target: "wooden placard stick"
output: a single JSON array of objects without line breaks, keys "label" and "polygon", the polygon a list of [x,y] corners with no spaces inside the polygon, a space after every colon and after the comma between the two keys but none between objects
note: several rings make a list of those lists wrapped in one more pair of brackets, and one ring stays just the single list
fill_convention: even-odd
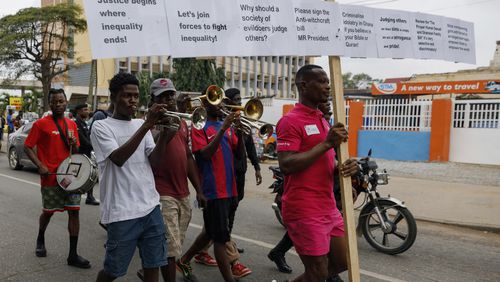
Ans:
[{"label": "wooden placard stick", "polygon": [[[347,246],[347,263],[349,275],[349,281],[355,282],[360,280],[360,274],[358,252],[357,246],[356,225],[354,219],[354,210],[352,194],[352,185],[350,177],[344,177],[340,176],[341,194]],[[345,124],[346,117],[344,104],[343,91],[343,84],[342,79],[340,57],[329,56],[330,76],[332,86],[331,91],[332,96],[334,120]],[[348,147],[348,142],[343,142],[336,152],[339,165],[343,163],[349,158]]]},{"label": "wooden placard stick", "polygon": [[[354,219],[354,211],[352,193],[352,186],[350,177],[344,177],[340,176],[340,181],[342,197],[343,216],[344,218],[347,247],[347,262],[349,277],[349,281],[354,282],[360,281],[360,273],[356,231],[356,227]],[[333,105],[334,122],[340,122],[345,124],[346,116],[344,102],[343,83],[340,57],[336,56],[329,56],[330,77],[332,86],[331,91]],[[345,162],[349,157],[347,141],[346,142],[341,144],[341,145],[336,153],[338,157],[338,163],[339,165]],[[327,1],[334,2],[334,0],[325,0]]]}]

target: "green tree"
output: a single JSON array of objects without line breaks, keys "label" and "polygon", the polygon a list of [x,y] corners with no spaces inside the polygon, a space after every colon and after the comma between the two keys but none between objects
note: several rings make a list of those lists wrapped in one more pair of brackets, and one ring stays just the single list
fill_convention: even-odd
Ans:
[{"label": "green tree", "polygon": [[7,70],[9,79],[14,80],[26,75],[32,75],[42,83],[44,96],[44,110],[48,110],[48,93],[52,80],[68,71],[69,65],[62,63],[64,58],[72,58],[72,51],[74,46],[73,35],[85,31],[87,26],[85,20],[81,18],[82,10],[78,5],[70,4],[59,4],[38,8],[29,8],[23,9],[13,15],[9,15],[0,19],[0,65]]},{"label": "green tree", "polygon": [[[138,79],[140,84],[139,89],[139,107],[149,108],[150,96],[150,86],[152,82],[153,81],[158,78],[171,78],[169,73],[153,73],[152,77],[151,77],[149,72],[143,72],[136,75]],[[175,84],[176,86],[177,88],[177,84]]]},{"label": "green tree", "polygon": [[149,98],[150,94],[149,93],[149,89],[150,85],[153,80],[150,76],[148,72],[142,72],[137,74],[137,78],[139,81],[139,108],[148,108]]},{"label": "green tree", "polygon": [[24,112],[32,112],[39,113],[38,108],[38,102],[39,98],[43,97],[43,93],[33,88],[30,89],[31,92],[27,92],[23,97],[22,110]]},{"label": "green tree", "polygon": [[216,62],[212,59],[204,60],[193,58],[173,59],[173,67],[176,71],[171,75],[177,90],[195,92],[200,92],[210,85],[216,85],[223,87],[226,80],[224,69],[216,66]]},{"label": "green tree", "polygon": [[4,113],[5,114],[7,106],[9,103],[10,94],[6,93],[7,92],[2,92],[0,95],[0,113]]},{"label": "green tree", "polygon": [[344,89],[354,89],[356,85],[354,83],[352,79],[352,74],[351,72],[347,72],[347,73],[342,74],[343,84]]},{"label": "green tree", "polygon": [[356,74],[352,76],[352,79],[355,83],[356,85],[359,81],[368,80],[366,81],[371,81],[373,80],[372,77],[365,73],[359,73],[361,74]]},{"label": "green tree", "polygon": [[379,81],[376,79],[374,79],[369,75],[365,73],[355,74],[354,75],[350,72],[348,72],[342,75],[343,81],[343,85],[345,89],[356,89],[359,82],[364,80],[369,81]]}]

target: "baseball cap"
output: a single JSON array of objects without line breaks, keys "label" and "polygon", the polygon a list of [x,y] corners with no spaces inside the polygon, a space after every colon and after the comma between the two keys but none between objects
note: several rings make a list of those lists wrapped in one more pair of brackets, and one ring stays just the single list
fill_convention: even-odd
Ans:
[{"label": "baseball cap", "polygon": [[176,91],[175,87],[173,83],[170,79],[164,78],[160,78],[155,80],[151,83],[150,89],[150,93],[151,93],[155,96],[157,96],[166,91]]}]

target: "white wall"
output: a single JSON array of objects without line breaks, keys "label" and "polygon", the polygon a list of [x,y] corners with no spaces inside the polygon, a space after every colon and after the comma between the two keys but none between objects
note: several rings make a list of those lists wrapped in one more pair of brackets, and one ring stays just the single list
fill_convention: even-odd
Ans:
[{"label": "white wall", "polygon": [[450,145],[449,160],[453,162],[471,163],[482,164],[500,165],[500,128],[452,128],[450,135]]}]

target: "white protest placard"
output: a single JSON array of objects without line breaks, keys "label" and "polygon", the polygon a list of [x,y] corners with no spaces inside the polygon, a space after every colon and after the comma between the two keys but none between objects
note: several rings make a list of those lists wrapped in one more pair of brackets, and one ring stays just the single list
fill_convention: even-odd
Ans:
[{"label": "white protest placard", "polygon": [[445,55],[443,59],[456,62],[461,62],[475,64],[476,60],[475,53],[474,27],[473,23],[451,18],[443,18],[443,29],[445,33]]},{"label": "white protest placard", "polygon": [[344,5],[316,0],[174,0],[84,0],[93,59],[138,56],[169,55],[176,57],[234,56],[336,55],[347,57],[438,59],[475,64],[475,50],[474,27],[472,23],[454,19],[426,14],[349,5]]},{"label": "white protest placard", "polygon": [[266,0],[237,0],[240,18],[240,29],[238,35],[238,41],[241,42],[241,51],[246,51],[251,47],[250,53],[242,53],[241,56],[247,56],[288,55],[293,55],[297,54],[297,41],[295,27],[295,21],[293,17],[293,9],[292,2],[288,0],[276,0],[272,1]]},{"label": "white protest placard", "polygon": [[344,45],[344,57],[368,57],[372,58],[378,56],[376,45],[375,20],[374,15],[374,9],[360,6],[350,5],[340,5],[341,26],[342,36],[342,42]]},{"label": "white protest placard", "polygon": [[238,32],[238,15],[234,12],[238,9],[235,1],[227,0],[212,1],[196,0],[184,1],[166,0],[167,10],[167,16],[169,25],[172,53],[172,57],[190,57],[213,56],[233,56],[238,55],[240,47],[235,40]]},{"label": "white protest placard", "polygon": [[374,9],[375,23],[377,39],[377,49],[379,58],[414,58],[412,39],[413,41],[410,23],[411,15],[409,12],[384,9]]},{"label": "white protest placard", "polygon": [[132,0],[122,0],[118,1],[106,0],[84,0],[84,7],[88,26],[92,56],[94,59],[136,56],[167,55],[170,51],[167,22],[166,20],[164,0],[150,0],[146,1]]},{"label": "white protest placard", "polygon": [[343,55],[343,47],[341,35],[339,4],[329,2],[306,0],[294,0],[293,4],[298,44],[298,51],[297,55]]},{"label": "white protest placard", "polygon": [[428,14],[418,13],[412,13],[411,23],[413,35],[413,40],[412,40],[415,57],[421,59],[444,59],[445,35],[443,32],[443,17]]}]

